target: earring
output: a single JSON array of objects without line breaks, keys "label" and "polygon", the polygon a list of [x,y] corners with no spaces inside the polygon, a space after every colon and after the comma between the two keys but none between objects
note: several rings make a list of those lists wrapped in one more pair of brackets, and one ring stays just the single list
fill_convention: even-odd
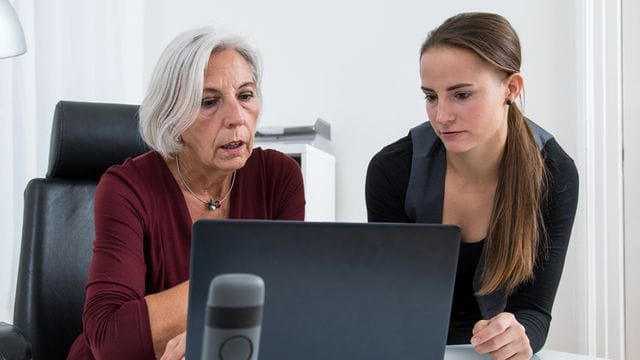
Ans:
[{"label": "earring", "polygon": [[511,106],[513,103],[511,99],[506,99],[505,103],[506,103],[507,106]]}]

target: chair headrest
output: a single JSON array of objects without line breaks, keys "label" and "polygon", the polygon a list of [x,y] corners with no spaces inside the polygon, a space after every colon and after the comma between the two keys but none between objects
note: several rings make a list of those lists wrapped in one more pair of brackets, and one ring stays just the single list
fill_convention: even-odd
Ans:
[{"label": "chair headrest", "polygon": [[52,129],[47,178],[64,178],[97,180],[110,166],[122,163],[126,158],[135,156],[149,150],[139,135],[138,126],[138,105],[61,101],[56,105]]}]

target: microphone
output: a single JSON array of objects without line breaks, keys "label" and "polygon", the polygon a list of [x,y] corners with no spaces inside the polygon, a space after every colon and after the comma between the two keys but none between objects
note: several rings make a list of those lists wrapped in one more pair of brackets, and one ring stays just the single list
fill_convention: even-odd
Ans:
[{"label": "microphone", "polygon": [[264,283],[261,277],[250,274],[223,274],[215,277],[210,283],[203,337],[202,360],[257,360],[262,318],[262,312],[264,300]]}]

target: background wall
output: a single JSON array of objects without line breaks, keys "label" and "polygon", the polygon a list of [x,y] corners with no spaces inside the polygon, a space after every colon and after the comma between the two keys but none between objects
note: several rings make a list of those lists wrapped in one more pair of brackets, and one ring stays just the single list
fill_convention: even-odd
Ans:
[{"label": "background wall", "polygon": [[624,147],[625,171],[624,175],[625,187],[625,236],[627,240],[625,244],[626,302],[626,332],[628,336],[626,347],[628,359],[640,358],[640,314],[640,283],[637,279],[637,275],[640,271],[640,263],[638,259],[640,255],[640,223],[637,218],[640,213],[640,152],[640,144],[637,140],[640,133],[640,109],[638,81],[640,77],[640,40],[640,24],[637,17],[640,12],[640,2],[633,0],[624,0],[622,4],[623,24],[623,87]]},{"label": "background wall", "polygon": [[[0,257],[0,320],[11,320],[20,236],[22,192],[28,178],[45,175],[53,105],[60,99],[111,102],[139,103],[153,67],[162,49],[178,33],[197,26],[210,25],[246,36],[261,52],[264,64],[262,126],[309,125],[319,116],[331,123],[337,169],[336,188],[336,214],[339,221],[365,222],[364,183],[367,162],[383,146],[406,134],[410,128],[426,120],[418,73],[418,49],[427,32],[450,16],[461,11],[492,11],[506,16],[519,33],[523,48],[523,74],[526,80],[525,113],[555,135],[564,148],[576,161],[582,176],[590,160],[585,156],[583,121],[585,98],[580,96],[589,68],[584,66],[584,19],[589,17],[589,10],[603,1],[565,1],[543,0],[532,2],[458,0],[449,2],[359,0],[355,1],[328,0],[308,3],[291,0],[220,2],[197,0],[169,1],[119,0],[106,3],[81,0],[14,0],[14,5],[25,27],[29,49],[25,56],[0,63],[0,76],[13,82],[0,84],[0,115],[10,120],[10,133],[0,132],[0,162],[11,164],[13,177],[0,177],[0,197],[10,201],[0,202],[0,229],[8,229],[9,244]],[[580,203],[564,274],[554,309],[554,320],[547,346],[554,349],[584,353],[597,351],[589,343],[589,327],[597,323],[590,319],[588,264],[586,211],[584,196]]]}]

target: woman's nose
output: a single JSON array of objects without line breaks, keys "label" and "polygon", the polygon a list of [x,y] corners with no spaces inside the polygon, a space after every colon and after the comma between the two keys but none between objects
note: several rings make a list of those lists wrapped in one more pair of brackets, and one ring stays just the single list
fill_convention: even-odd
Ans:
[{"label": "woman's nose", "polygon": [[244,123],[244,113],[240,103],[236,98],[230,99],[224,102],[223,107],[223,114],[224,118],[223,121],[226,127],[232,127],[240,125]]},{"label": "woman's nose", "polygon": [[449,122],[453,120],[453,115],[448,106],[442,101],[440,101],[435,107],[434,111],[435,111],[434,115],[432,119],[433,120],[438,123],[445,123]]}]

